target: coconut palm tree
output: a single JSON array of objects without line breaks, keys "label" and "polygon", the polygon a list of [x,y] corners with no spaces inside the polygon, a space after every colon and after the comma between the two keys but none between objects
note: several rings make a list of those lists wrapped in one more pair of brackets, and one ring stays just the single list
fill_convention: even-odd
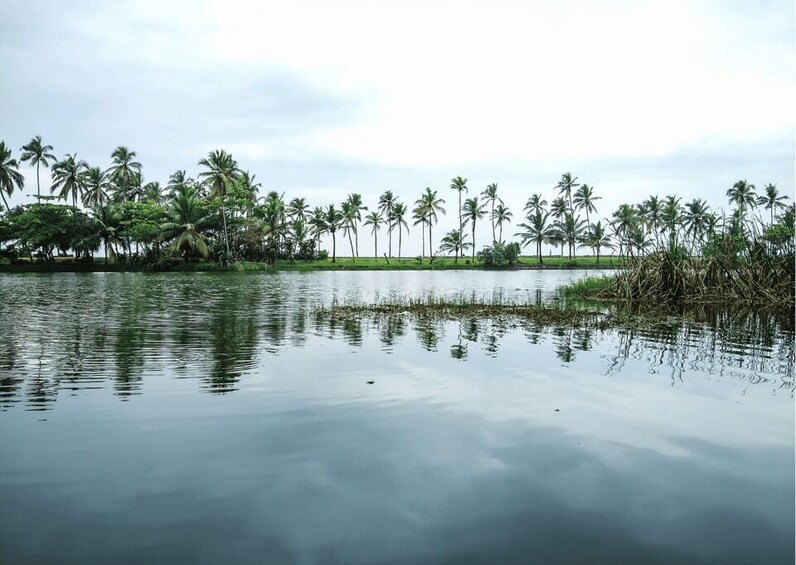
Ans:
[{"label": "coconut palm tree", "polygon": [[219,197],[221,203],[222,221],[226,254],[224,261],[228,261],[230,256],[230,252],[226,218],[225,199],[229,188],[235,180],[239,171],[237,163],[230,154],[223,150],[214,150],[209,153],[207,158],[199,160],[198,165],[206,168],[209,170],[201,172],[198,176],[206,179],[210,187],[209,198]]},{"label": "coconut palm tree", "polygon": [[586,235],[583,240],[583,243],[595,250],[596,256],[596,262],[599,263],[601,248],[613,248],[610,236],[600,220],[590,226]]},{"label": "coconut palm tree", "polygon": [[437,197],[437,191],[430,188],[426,187],[425,191],[416,202],[417,207],[422,209],[425,216],[428,227],[429,258],[433,258],[432,245],[432,225],[437,223],[438,219],[437,213],[445,214],[446,212],[442,205],[445,204],[445,200]]},{"label": "coconut palm tree", "polygon": [[382,216],[380,211],[374,210],[365,217],[364,224],[366,226],[371,226],[371,232],[374,237],[374,257],[378,258],[378,244],[377,235],[381,225],[384,225],[385,221]]},{"label": "coconut palm tree", "polygon": [[639,206],[638,210],[640,220],[644,223],[646,230],[653,233],[656,241],[656,245],[660,245],[659,234],[659,229],[661,226],[662,202],[657,195],[652,195]]},{"label": "coconut palm tree", "polygon": [[577,189],[573,197],[573,201],[576,210],[584,209],[586,213],[586,218],[587,226],[591,226],[590,217],[590,212],[596,212],[595,201],[601,199],[601,197],[594,196],[592,187],[584,183]]},{"label": "coconut palm tree", "polygon": [[110,180],[116,184],[117,191],[116,198],[123,202],[127,202],[129,198],[129,189],[135,185],[137,174],[139,184],[142,167],[141,163],[135,161],[136,152],[130,150],[124,146],[119,146],[112,152],[111,157],[112,165],[107,171]]},{"label": "coconut palm tree", "polygon": [[89,167],[84,172],[84,190],[82,196],[84,206],[91,208],[96,208],[104,206],[108,199],[108,190],[110,186],[108,179],[107,174],[98,167]]},{"label": "coconut palm tree", "polygon": [[581,238],[584,226],[584,221],[577,219],[571,212],[566,212],[562,220],[557,223],[557,229],[563,241],[567,243],[569,260],[571,261],[576,252],[576,244]]},{"label": "coconut palm tree", "polygon": [[358,225],[362,220],[362,211],[366,211],[368,210],[367,206],[364,206],[361,195],[357,193],[353,193],[348,195],[347,199],[354,213],[354,219],[353,228],[355,243],[356,256],[359,257],[358,246]]},{"label": "coconut palm tree", "polygon": [[293,198],[287,206],[287,216],[293,220],[300,219],[306,221],[309,216],[309,206],[306,202],[305,198]]},{"label": "coconut palm tree", "polygon": [[462,203],[462,192],[468,192],[467,179],[457,176],[451,180],[450,188],[458,192],[458,202],[457,215],[459,215],[459,228],[460,234],[463,230]]},{"label": "coconut palm tree", "polygon": [[[113,256],[117,254],[114,247],[120,244],[124,244],[122,239],[116,234],[119,226],[120,215],[116,205],[104,203],[96,205],[93,209],[93,215],[99,226],[99,230],[98,234],[103,242],[105,260],[105,264],[108,265],[108,252],[110,251]],[[100,174],[105,175],[100,170]]]},{"label": "coconut palm tree", "polygon": [[561,179],[555,187],[559,190],[559,194],[563,196],[568,202],[568,211],[572,214],[574,214],[573,205],[573,191],[580,185],[576,183],[578,177],[572,177],[571,173],[568,172],[562,175]]},{"label": "coconut palm tree", "polygon": [[83,193],[85,180],[84,171],[88,169],[87,163],[83,160],[78,161],[76,155],[72,154],[67,154],[63,160],[55,163],[52,168],[53,176],[53,182],[50,189],[52,193],[60,189],[57,197],[66,201],[71,196],[74,208],[77,208],[77,196]]},{"label": "coconut palm tree", "polygon": [[765,195],[758,196],[757,203],[758,205],[770,210],[770,225],[773,225],[774,221],[774,213],[776,209],[783,209],[788,207],[785,201],[790,198],[786,195],[780,195],[775,184],[769,183],[764,187]]},{"label": "coconut palm tree", "polygon": [[687,240],[690,236],[692,250],[696,250],[697,243],[704,244],[704,236],[707,231],[710,221],[709,217],[710,215],[709,207],[703,199],[694,199],[685,205],[682,220],[683,225],[686,229],[685,234]]},{"label": "coconut palm tree", "polygon": [[[559,226],[562,222],[568,210],[566,200],[564,197],[556,197],[551,204],[551,215],[556,219],[556,226]],[[560,237],[551,236],[551,239],[555,239],[561,246],[561,255],[563,258],[564,252],[564,245],[565,241],[562,233]]]},{"label": "coconut palm tree", "polygon": [[[169,198],[174,198],[178,192],[180,192],[185,186],[194,184],[193,179],[189,178],[185,170],[177,170],[169,176],[169,180],[167,186],[169,193]],[[197,190],[197,196],[200,194]]]},{"label": "coconut palm tree", "polygon": [[258,199],[259,190],[262,186],[261,183],[255,181],[256,175],[252,174],[248,171],[239,171],[237,178],[237,184],[242,194],[244,201],[244,207],[246,212],[246,216],[250,217]]},{"label": "coconut palm tree", "polygon": [[477,221],[486,215],[486,203],[479,202],[477,195],[476,197],[466,199],[462,208],[461,217],[465,224],[472,221],[472,259],[474,262],[475,254],[475,234]]},{"label": "coconut palm tree", "polygon": [[[391,190],[387,190],[380,196],[378,208],[383,214],[389,223],[396,201],[396,198]],[[388,256],[392,258],[391,249],[391,241],[392,233],[390,229],[388,229]]]},{"label": "coconut palm tree", "polygon": [[401,256],[402,240],[402,233],[405,228],[409,234],[409,229],[405,217],[408,211],[407,206],[400,202],[396,201],[391,218],[388,219],[388,231],[390,231],[397,228],[398,232],[398,259],[400,260]]},{"label": "coconut palm tree", "polygon": [[677,240],[677,234],[678,226],[682,224],[682,211],[680,205],[680,198],[673,195],[668,195],[664,202],[661,214],[661,220],[664,231],[668,232],[669,238],[669,243],[670,247],[675,247]]},{"label": "coconut palm tree", "polygon": [[495,220],[494,216],[495,210],[495,202],[498,201],[502,204],[502,200],[497,195],[498,184],[494,183],[490,183],[481,194],[490,204],[490,216],[492,231],[493,241],[496,241],[495,236]]},{"label": "coconut palm tree", "polygon": [[323,229],[325,233],[329,233],[332,237],[333,241],[333,253],[332,262],[336,262],[336,231],[342,226],[345,219],[342,213],[334,208],[334,204],[329,204],[322,217],[323,225]]},{"label": "coconut palm tree", "polygon": [[22,189],[24,185],[24,176],[18,171],[19,165],[17,161],[11,158],[11,150],[6,146],[4,141],[0,141],[0,193],[7,211],[11,212],[7,201],[5,195],[11,196],[15,188]]},{"label": "coconut palm tree", "polygon": [[141,200],[144,201],[149,202],[158,206],[162,206],[165,201],[165,195],[163,194],[163,190],[159,182],[154,181],[145,184],[142,188],[141,193]]},{"label": "coconut palm tree", "polygon": [[613,214],[613,219],[611,223],[617,238],[619,245],[619,250],[620,258],[623,254],[623,248],[625,248],[631,231],[639,222],[639,217],[638,210],[633,206],[629,204],[623,203],[619,207]]},{"label": "coconut palm tree", "polygon": [[165,241],[170,241],[170,247],[178,252],[182,252],[187,260],[192,252],[206,258],[209,252],[206,239],[202,232],[208,226],[208,218],[207,211],[201,206],[201,201],[195,191],[191,189],[186,189],[177,195],[171,204],[169,212],[170,220],[161,225],[161,238]]},{"label": "coconut palm tree", "polygon": [[734,184],[732,188],[728,189],[726,194],[731,204],[735,204],[736,208],[740,210],[742,215],[744,215],[747,208],[753,208],[757,202],[757,198],[755,192],[755,187],[753,184],[749,184],[746,180],[739,180]]},{"label": "coconut palm tree", "polygon": [[440,246],[440,251],[454,254],[454,261],[458,263],[458,256],[463,253],[464,250],[470,246],[470,243],[466,242],[461,231],[458,231],[454,229],[449,232],[442,238]]},{"label": "coconut palm tree", "polygon": [[503,224],[511,221],[512,213],[506,205],[501,201],[494,209],[491,216],[493,223],[499,227],[499,236],[498,241],[503,241],[502,234]]},{"label": "coconut palm tree", "polygon": [[48,167],[57,160],[54,154],[52,154],[53,148],[51,145],[42,145],[42,137],[38,135],[21,148],[22,152],[20,159],[21,162],[30,161],[30,166],[36,166],[37,189],[37,198],[40,199],[40,177],[39,175],[40,165]]},{"label": "coconut palm tree", "polygon": [[523,210],[528,214],[536,214],[537,212],[544,213],[546,209],[548,202],[543,198],[541,194],[536,193],[531,196],[528,200]]},{"label": "coconut palm tree", "polygon": [[428,221],[428,210],[421,204],[417,204],[417,200],[412,211],[413,226],[421,225],[421,234],[422,238],[421,245],[421,259],[425,258],[425,225]]},{"label": "coconut palm tree", "polygon": [[342,228],[350,243],[352,261],[355,261],[356,257],[355,249],[351,233],[356,232],[357,220],[357,215],[358,211],[352,202],[348,199],[341,203],[341,211],[343,218]]},{"label": "coconut palm tree", "polygon": [[521,237],[522,244],[523,248],[531,242],[535,243],[539,264],[543,263],[542,254],[542,245],[545,243],[550,243],[554,235],[554,229],[546,223],[551,213],[544,211],[540,208],[537,208],[533,211],[529,211],[526,217],[526,222],[521,223],[516,227],[524,229],[514,235]]}]

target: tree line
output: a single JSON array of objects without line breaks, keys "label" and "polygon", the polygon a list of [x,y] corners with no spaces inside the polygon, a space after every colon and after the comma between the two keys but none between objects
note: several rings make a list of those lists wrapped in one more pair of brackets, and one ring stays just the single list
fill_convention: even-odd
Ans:
[{"label": "tree line", "polygon": [[[193,178],[184,170],[175,171],[164,185],[156,181],[145,182],[136,152],[122,145],[111,151],[109,168],[94,167],[70,153],[59,160],[38,135],[21,148],[18,161],[8,146],[0,140],[0,193],[6,210],[0,217],[0,243],[6,243],[5,255],[53,260],[56,253],[74,252],[76,258],[90,259],[102,246],[106,259],[155,262],[174,254],[189,259],[207,258],[224,263],[234,260],[274,262],[278,259],[314,259],[328,256],[320,246],[323,235],[332,238],[331,261],[335,261],[339,235],[349,246],[352,259],[360,257],[359,229],[368,228],[373,239],[373,257],[379,257],[379,232],[386,230],[386,257],[402,256],[403,236],[410,231],[409,223],[422,233],[421,259],[433,259],[440,253],[453,255],[455,262],[470,249],[473,262],[476,257],[476,226],[488,222],[491,241],[479,255],[482,259],[506,247],[503,228],[512,222],[513,213],[499,196],[497,183],[490,183],[479,193],[468,198],[468,179],[458,176],[450,180],[450,189],[457,193],[458,228],[445,232],[435,247],[433,227],[446,212],[446,200],[435,190],[427,186],[410,207],[390,190],[386,190],[371,209],[364,204],[361,194],[351,192],[343,202],[311,207],[303,197],[289,199],[274,190],[260,198],[261,184],[225,150],[215,150],[196,162],[200,170]],[[515,236],[523,247],[531,245],[539,262],[543,262],[542,245],[561,246],[561,255],[573,259],[579,247],[590,249],[599,261],[603,249],[616,250],[621,257],[640,257],[657,249],[678,247],[690,254],[714,253],[721,249],[741,249],[751,238],[764,237],[792,245],[794,208],[772,183],[757,194],[755,186],[742,179],[726,191],[731,211],[713,211],[705,200],[698,198],[684,204],[678,196],[651,196],[639,204],[621,204],[609,218],[598,219],[595,189],[567,172],[553,188],[558,194],[548,202],[542,194],[533,194],[526,202]],[[11,208],[6,197],[25,185],[19,169],[25,163],[36,169],[36,203]],[[50,195],[41,195],[41,172],[51,175]]]}]

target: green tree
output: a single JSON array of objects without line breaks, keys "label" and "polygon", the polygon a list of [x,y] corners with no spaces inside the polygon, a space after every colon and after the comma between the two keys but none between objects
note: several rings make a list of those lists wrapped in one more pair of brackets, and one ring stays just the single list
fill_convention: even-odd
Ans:
[{"label": "green tree", "polygon": [[562,175],[561,179],[556,186],[560,195],[565,198],[568,203],[568,211],[572,214],[574,214],[573,203],[573,191],[581,185],[576,183],[578,177],[572,177],[571,173],[567,172]]},{"label": "green tree", "polygon": [[547,223],[551,213],[537,207],[526,214],[526,222],[521,223],[516,226],[524,231],[517,232],[515,236],[520,236],[523,248],[532,242],[536,244],[536,249],[539,263],[543,264],[542,253],[542,245],[546,243],[551,243],[554,235],[556,231]]},{"label": "green tree", "polygon": [[293,198],[287,206],[287,216],[293,220],[300,219],[306,221],[309,217],[309,206],[306,202],[305,198]]},{"label": "green tree", "polygon": [[73,206],[77,209],[77,201],[78,195],[83,194],[85,181],[84,172],[88,167],[87,162],[80,160],[79,162],[74,154],[67,154],[63,160],[55,163],[52,168],[53,176],[53,182],[51,186],[51,193],[59,189],[58,198],[65,200],[71,195]]},{"label": "green tree", "polygon": [[103,244],[104,252],[105,264],[108,265],[108,251],[114,258],[117,254],[115,249],[118,244],[123,244],[123,240],[118,235],[120,216],[117,206],[112,204],[105,204],[94,207],[94,218],[97,222],[98,228],[98,234]]},{"label": "green tree", "polygon": [[613,244],[611,242],[611,238],[602,222],[598,221],[590,226],[583,240],[583,243],[594,250],[596,254],[596,262],[599,263],[601,248],[613,248]]},{"label": "green tree", "polygon": [[458,262],[459,255],[463,253],[464,250],[471,246],[466,242],[461,231],[451,230],[442,238],[440,246],[440,251],[454,254],[454,261]]},{"label": "green tree", "polygon": [[83,203],[86,207],[95,208],[103,206],[108,201],[108,190],[110,187],[107,176],[99,167],[88,167],[84,172],[83,192],[82,197]]},{"label": "green tree", "polygon": [[[395,196],[391,190],[387,190],[380,196],[378,208],[383,214],[389,225],[390,218],[392,217],[393,209],[397,200]],[[392,233],[390,229],[388,229],[388,256],[392,257],[391,247]]]},{"label": "green tree", "polygon": [[0,196],[3,200],[7,211],[11,211],[5,196],[6,195],[11,196],[15,187],[21,190],[24,185],[24,177],[18,170],[19,166],[17,161],[11,158],[11,150],[6,146],[4,141],[0,141]]},{"label": "green tree", "polygon": [[764,187],[765,195],[758,196],[757,203],[758,205],[770,210],[770,225],[774,225],[774,213],[776,209],[784,209],[788,207],[785,201],[790,198],[786,195],[779,195],[779,192],[775,184],[769,183]]},{"label": "green tree", "polygon": [[334,204],[329,204],[322,216],[322,221],[323,231],[332,235],[333,245],[332,263],[336,262],[336,232],[343,225],[344,217],[341,211],[335,209]]},{"label": "green tree", "polygon": [[37,198],[41,199],[40,186],[40,165],[48,166],[56,161],[56,156],[52,154],[53,148],[51,145],[42,145],[42,137],[37,135],[21,148],[22,152],[20,159],[23,162],[30,161],[30,166],[36,166],[37,190]]},{"label": "green tree", "polygon": [[388,221],[389,225],[388,229],[391,233],[392,230],[397,228],[398,232],[398,259],[400,260],[401,256],[402,240],[402,233],[405,229],[408,235],[409,229],[405,217],[407,210],[407,206],[400,202],[396,201],[393,211],[392,216]]},{"label": "green tree", "polygon": [[477,195],[476,197],[465,199],[461,215],[464,221],[464,225],[471,221],[472,245],[472,260],[475,261],[475,236],[477,220],[483,218],[486,213],[486,203],[479,202]]},{"label": "green tree", "polygon": [[355,261],[357,255],[351,234],[357,232],[357,215],[359,212],[353,202],[348,199],[341,203],[341,212],[343,216],[343,222],[342,227],[344,234],[348,237],[350,245],[352,261]]},{"label": "green tree", "polygon": [[458,203],[457,214],[459,217],[459,232],[462,233],[464,224],[463,222],[462,197],[462,192],[468,192],[467,179],[457,176],[451,180],[450,188],[458,193]]},{"label": "green tree", "polygon": [[595,201],[601,199],[601,197],[594,196],[592,187],[586,184],[581,184],[574,194],[573,199],[575,210],[585,210],[587,226],[591,226],[590,217],[590,212],[596,212],[596,207],[594,204]]},{"label": "green tree", "polygon": [[353,213],[353,230],[355,241],[356,256],[359,257],[358,244],[358,225],[362,220],[362,211],[366,211],[368,210],[367,206],[364,206],[361,195],[357,193],[348,194],[347,201],[348,201]]},{"label": "green tree", "polygon": [[416,202],[417,208],[421,210],[426,222],[428,226],[428,232],[429,258],[433,257],[432,248],[432,226],[438,222],[438,213],[445,214],[446,212],[442,205],[445,204],[445,200],[437,196],[437,191],[430,188],[426,187],[425,191]]},{"label": "green tree", "polygon": [[490,218],[492,230],[492,238],[493,242],[496,241],[495,228],[495,203],[497,201],[503,204],[503,202],[497,195],[498,186],[497,183],[490,183],[481,194],[490,205]]},{"label": "green tree", "polygon": [[380,211],[374,210],[365,217],[364,224],[366,226],[371,226],[371,232],[374,237],[374,257],[378,258],[378,232],[380,228],[385,222]]},{"label": "green tree", "polygon": [[502,235],[504,223],[510,223],[513,215],[507,206],[501,201],[494,209],[491,216],[493,223],[497,225],[499,229],[499,236],[498,241],[501,242],[503,241]]},{"label": "green tree", "polygon": [[209,251],[206,238],[202,232],[208,227],[208,213],[194,190],[187,189],[177,194],[169,209],[169,220],[161,225],[161,236],[164,242],[170,242],[169,246],[176,251],[182,253],[187,260],[193,255],[198,255],[202,257],[208,257]]},{"label": "green tree", "polygon": [[225,248],[226,254],[224,258],[224,263],[230,260],[230,252],[225,205],[225,201],[228,189],[237,180],[238,168],[237,163],[230,154],[223,150],[214,150],[209,153],[207,158],[199,160],[198,165],[209,169],[202,172],[197,176],[206,180],[210,187],[209,198],[219,198],[221,205],[221,213]]},{"label": "green tree", "polygon": [[747,208],[753,208],[757,202],[754,185],[749,183],[745,180],[738,180],[733,186],[733,187],[727,190],[727,196],[731,204],[735,204],[736,208],[741,211],[741,215],[745,214]]},{"label": "green tree", "polygon": [[136,159],[136,152],[130,150],[124,146],[119,146],[111,153],[111,166],[107,171],[109,178],[116,186],[116,192],[115,197],[118,201],[125,202],[129,200],[129,190],[135,187],[136,183],[140,183],[140,177],[142,166]]}]

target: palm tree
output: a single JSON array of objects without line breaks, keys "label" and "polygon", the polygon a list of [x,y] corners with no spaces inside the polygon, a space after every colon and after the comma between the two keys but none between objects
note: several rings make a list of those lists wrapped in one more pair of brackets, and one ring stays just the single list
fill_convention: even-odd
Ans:
[{"label": "palm tree", "polygon": [[[99,224],[99,235],[103,243],[105,259],[105,264],[108,265],[108,252],[111,251],[112,255],[116,256],[114,245],[123,244],[122,239],[117,235],[117,231],[120,219],[120,215],[116,206],[111,204],[99,204],[94,207],[94,218]],[[105,173],[100,172],[103,177]]]},{"label": "palm tree", "polygon": [[83,193],[85,179],[84,172],[88,167],[87,163],[81,160],[77,161],[76,155],[72,154],[67,154],[63,160],[56,163],[52,166],[53,178],[53,182],[50,189],[52,193],[59,189],[58,199],[67,200],[71,194],[74,208],[77,208],[77,196]]},{"label": "palm tree", "polygon": [[696,251],[696,243],[704,244],[704,235],[707,231],[710,221],[710,217],[709,207],[703,199],[694,199],[686,204],[682,220],[686,230],[686,237],[690,236],[692,249]]},{"label": "palm tree", "polygon": [[575,182],[578,177],[572,177],[571,173],[568,172],[562,175],[561,179],[555,187],[559,190],[559,194],[564,196],[568,202],[569,206],[568,210],[572,214],[574,214],[572,192],[580,185]]},{"label": "palm tree", "polygon": [[[558,197],[553,200],[551,204],[551,214],[555,217],[557,226],[561,224],[568,210],[566,201],[564,197]],[[551,236],[551,239],[555,239],[561,244],[561,255],[563,258],[564,250],[564,245],[565,241],[562,233],[560,237]]]},{"label": "palm tree", "polygon": [[30,166],[36,166],[37,188],[37,198],[40,199],[40,181],[39,174],[40,164],[46,167],[50,167],[50,162],[56,162],[56,157],[52,154],[53,148],[51,145],[42,145],[42,137],[38,134],[27,144],[21,148],[22,152],[20,157],[20,161],[30,161]]},{"label": "palm tree", "polygon": [[542,244],[551,242],[554,232],[553,228],[547,225],[547,221],[551,213],[538,208],[534,211],[530,211],[526,217],[526,222],[518,224],[518,228],[523,228],[523,231],[514,234],[522,238],[522,247],[526,246],[529,242],[534,242],[536,246],[538,261],[541,265],[543,261],[542,256]]},{"label": "palm tree", "polygon": [[336,262],[336,232],[342,225],[344,221],[344,217],[342,213],[334,208],[334,204],[329,204],[322,218],[324,232],[331,234],[333,241],[333,255],[332,262]]},{"label": "palm tree", "polygon": [[388,221],[389,226],[387,230],[391,231],[396,228],[398,229],[398,259],[400,260],[401,256],[402,238],[402,232],[404,228],[409,234],[409,229],[405,217],[408,210],[406,205],[400,202],[396,202],[393,210],[392,217]]},{"label": "palm tree", "polygon": [[0,194],[7,210],[11,212],[7,201],[5,195],[11,196],[15,187],[21,190],[24,185],[24,177],[18,170],[19,165],[17,161],[11,158],[11,150],[6,146],[4,141],[0,141]]},{"label": "palm tree", "polygon": [[358,246],[358,224],[362,219],[361,215],[362,211],[367,211],[368,209],[363,203],[361,195],[357,193],[353,193],[348,195],[347,199],[354,213],[354,220],[353,227],[355,242],[356,256],[359,257]]},{"label": "palm tree", "polygon": [[161,238],[165,241],[171,241],[170,247],[178,252],[182,252],[187,260],[191,252],[196,253],[206,258],[209,252],[206,239],[202,232],[207,226],[208,219],[207,212],[201,205],[201,201],[194,190],[186,189],[177,195],[170,206],[170,221],[161,225]]},{"label": "palm tree", "polygon": [[613,248],[610,235],[607,232],[601,221],[599,221],[589,227],[587,234],[583,240],[583,243],[596,251],[596,262],[599,263],[601,248],[605,247],[609,248]]},{"label": "palm tree", "polygon": [[250,171],[240,171],[237,176],[237,184],[243,194],[243,196],[245,203],[244,205],[247,217],[250,217],[253,210],[257,202],[259,189],[262,187],[261,183],[255,181],[256,175],[250,174]]},{"label": "palm tree", "polygon": [[664,202],[661,214],[661,220],[664,231],[668,232],[669,236],[669,246],[673,248],[676,244],[678,226],[682,223],[682,213],[680,205],[680,198],[673,195],[669,195]]},{"label": "palm tree", "polygon": [[253,212],[259,220],[264,234],[268,241],[266,246],[267,256],[267,261],[275,265],[278,253],[279,241],[284,238],[287,225],[284,202],[279,194],[275,192],[271,192],[265,199],[262,205],[254,209]]},{"label": "palm tree", "polygon": [[639,208],[639,214],[640,218],[644,223],[647,230],[654,233],[657,245],[660,245],[659,236],[659,230],[661,223],[662,204],[658,196],[653,195],[643,202]]},{"label": "palm tree", "polygon": [[221,203],[222,221],[226,254],[224,261],[228,261],[230,256],[229,239],[228,239],[225,204],[225,199],[228,189],[236,179],[239,170],[236,162],[229,153],[223,150],[214,150],[208,154],[207,158],[199,160],[198,165],[206,167],[208,170],[200,173],[199,177],[206,178],[210,186],[209,198],[219,197]]},{"label": "palm tree", "polygon": [[544,213],[548,202],[544,200],[541,194],[536,193],[531,196],[528,200],[523,210],[527,213],[534,214],[538,212]]},{"label": "palm tree", "polygon": [[786,195],[779,195],[778,190],[775,184],[769,183],[764,187],[765,195],[758,196],[757,203],[758,205],[770,210],[770,224],[773,225],[774,221],[774,215],[775,209],[782,208],[787,208],[785,201],[790,198]]},{"label": "palm tree", "polygon": [[421,259],[425,258],[425,225],[428,221],[428,211],[424,206],[416,201],[415,206],[412,211],[412,218],[414,219],[413,226],[420,225],[422,238],[421,245]]},{"label": "palm tree", "polygon": [[309,206],[306,202],[305,198],[294,198],[289,203],[286,210],[288,217],[294,220],[300,219],[306,221],[309,215]]},{"label": "palm tree", "polygon": [[[388,224],[389,222],[396,202],[396,198],[391,190],[387,190],[380,196],[378,208],[387,219]],[[388,228],[388,256],[391,257],[391,230]]]},{"label": "palm tree", "polygon": [[573,200],[576,210],[584,209],[586,213],[586,218],[587,226],[591,226],[590,217],[590,212],[596,212],[596,208],[594,204],[595,201],[601,199],[601,197],[597,197],[593,195],[593,187],[582,183],[575,193]]},{"label": "palm tree", "polygon": [[460,176],[451,179],[450,188],[458,192],[458,204],[457,213],[459,216],[460,221],[459,224],[459,232],[461,233],[463,230],[462,203],[462,192],[468,192],[468,187],[466,186],[467,180]]},{"label": "palm tree", "polygon": [[84,206],[91,208],[98,208],[104,206],[108,199],[108,195],[107,191],[110,186],[107,175],[98,167],[90,167],[84,171],[84,191],[82,197]]},{"label": "palm tree", "polygon": [[357,220],[357,215],[358,211],[352,202],[347,199],[341,205],[341,211],[343,218],[343,222],[342,226],[344,233],[348,238],[350,244],[352,261],[355,261],[356,255],[353,241],[351,235],[352,232],[356,232]]},{"label": "palm tree", "polygon": [[498,184],[494,183],[490,183],[481,194],[490,204],[490,217],[492,230],[493,242],[496,241],[495,236],[495,202],[498,201],[503,204],[502,200],[497,195]]},{"label": "palm tree", "polygon": [[465,241],[462,232],[454,229],[449,232],[442,238],[440,246],[440,251],[450,253],[454,253],[455,262],[458,262],[458,257],[470,244]]},{"label": "palm tree", "polygon": [[416,205],[423,210],[428,226],[429,233],[428,237],[429,253],[429,257],[433,258],[432,247],[432,225],[438,222],[438,218],[437,213],[445,214],[446,212],[442,205],[445,204],[445,200],[437,197],[437,191],[430,188],[426,187],[425,191],[416,202]]},{"label": "palm tree", "polygon": [[163,190],[159,182],[154,181],[146,184],[142,187],[141,194],[141,199],[161,207],[165,201]]},{"label": "palm tree", "polygon": [[745,180],[739,180],[734,184],[732,188],[727,190],[727,196],[730,202],[735,205],[740,210],[742,215],[745,213],[747,207],[751,208],[755,206],[757,202],[754,185],[749,183]]},{"label": "palm tree", "polygon": [[178,170],[170,175],[167,187],[169,191],[169,197],[172,198],[176,197],[176,194],[182,190],[186,185],[193,185],[193,179],[188,178],[185,170]]},{"label": "palm tree", "polygon": [[107,172],[110,179],[118,186],[117,198],[123,202],[127,202],[129,197],[128,191],[137,181],[140,182],[140,176],[142,167],[141,163],[135,161],[136,151],[130,151],[126,146],[119,146],[111,154],[112,165]]},{"label": "palm tree", "polygon": [[618,209],[613,214],[613,220],[611,223],[618,240],[620,258],[622,255],[623,248],[628,241],[630,232],[636,227],[639,221],[639,215],[636,208],[629,204],[624,203],[620,205]]},{"label": "palm tree", "polygon": [[576,251],[576,243],[580,240],[584,225],[583,221],[577,219],[571,212],[566,212],[562,220],[558,222],[558,230],[563,241],[567,243],[568,249],[568,257],[571,261]]},{"label": "palm tree", "polygon": [[472,222],[472,259],[474,262],[475,254],[475,233],[477,220],[481,219],[486,213],[485,209],[486,203],[482,203],[478,201],[478,196],[465,200],[461,215],[460,217],[463,219],[465,224],[468,222]]},{"label": "palm tree", "polygon": [[320,255],[321,249],[321,236],[325,233],[326,229],[325,213],[322,207],[316,206],[313,210],[308,223],[312,228],[314,237],[318,246],[318,252]]},{"label": "palm tree", "polygon": [[512,213],[506,205],[501,201],[494,209],[491,216],[493,222],[499,226],[499,241],[503,242],[502,234],[503,224],[511,221]]},{"label": "palm tree", "polygon": [[365,217],[364,224],[366,226],[371,226],[372,231],[371,232],[374,236],[374,257],[378,258],[378,246],[377,235],[380,228],[385,222],[380,211],[374,210]]}]

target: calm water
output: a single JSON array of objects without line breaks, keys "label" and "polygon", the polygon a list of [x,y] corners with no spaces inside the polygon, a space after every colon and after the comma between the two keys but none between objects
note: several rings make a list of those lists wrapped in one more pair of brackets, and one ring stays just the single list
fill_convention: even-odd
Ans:
[{"label": "calm water", "polygon": [[313,304],[436,294],[550,302],[555,287],[580,273],[527,271],[511,273],[394,272],[281,274],[69,274],[0,276],[0,563],[794,563],[794,338],[792,317],[706,311],[648,326],[605,331],[540,327],[514,320],[442,320],[396,316],[342,320],[313,314]]}]

